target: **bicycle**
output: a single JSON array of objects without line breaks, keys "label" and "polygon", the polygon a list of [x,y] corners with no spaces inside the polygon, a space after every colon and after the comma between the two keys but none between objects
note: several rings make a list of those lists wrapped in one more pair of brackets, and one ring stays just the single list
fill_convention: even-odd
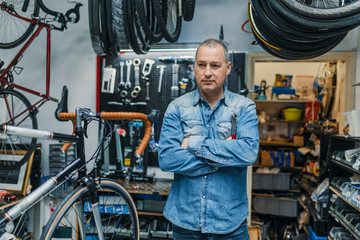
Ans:
[{"label": "bicycle", "polygon": [[[46,196],[50,194],[55,188],[60,186],[77,174],[76,181],[76,187],[62,202],[52,214],[43,231],[40,240],[54,239],[60,230],[63,234],[68,233],[67,237],[71,239],[139,239],[139,222],[135,205],[130,195],[120,183],[115,180],[101,177],[99,173],[98,164],[94,164],[94,168],[87,175],[87,170],[86,165],[92,160],[97,158],[96,154],[89,160],[85,159],[84,147],[87,125],[93,120],[123,120],[138,119],[142,121],[145,128],[144,135],[134,155],[137,161],[141,160],[141,155],[147,144],[151,136],[151,125],[156,122],[160,112],[153,110],[148,116],[142,113],[128,112],[108,112],[96,113],[84,108],[77,108],[74,113],[63,113],[65,106],[62,101],[57,111],[58,118],[62,120],[73,120],[74,130],[72,135],[11,126],[12,125],[1,125],[1,131],[5,134],[69,141],[62,148],[65,152],[72,142],[76,143],[76,159],[69,164],[13,207],[6,212],[0,221],[0,229],[3,233],[7,223],[14,220],[36,203]],[[98,154],[99,147],[96,152]]]},{"label": "bicycle", "polygon": [[[35,129],[39,128],[38,127],[36,116],[40,107],[48,101],[58,102],[58,100],[50,95],[50,66],[51,30],[65,31],[68,22],[76,23],[80,20],[79,9],[83,4],[79,3],[65,13],[56,12],[51,10],[45,6],[42,0],[2,0],[0,3],[0,17],[1,21],[0,30],[0,48],[7,49],[16,47],[23,43],[24,44],[6,68],[2,69],[4,65],[4,61],[0,61],[0,123],[13,125]],[[14,83],[14,73],[20,74],[22,69],[17,66],[24,53],[44,28],[47,32],[46,73],[46,83],[45,94],[26,87]],[[7,158],[0,161],[0,167],[4,169],[14,169],[20,167],[28,160],[35,148],[36,138],[28,139],[20,136],[9,139],[4,135],[0,135],[1,146],[0,147],[0,157],[6,153]],[[40,100],[32,104],[23,94],[15,89],[40,97]],[[11,157],[10,152],[14,153],[19,151],[26,152],[20,160],[17,156]],[[47,15],[44,18],[39,16],[40,9]],[[56,21],[56,25],[49,22]]]}]

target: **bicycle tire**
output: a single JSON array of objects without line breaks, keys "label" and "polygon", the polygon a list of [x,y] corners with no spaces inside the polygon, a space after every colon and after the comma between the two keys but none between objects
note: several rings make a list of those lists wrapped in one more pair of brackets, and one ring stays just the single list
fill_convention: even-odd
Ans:
[{"label": "bicycle tire", "polygon": [[121,3],[125,0],[112,0],[111,3],[111,14],[107,15],[112,19],[107,19],[109,20],[108,24],[108,28],[111,28],[107,31],[112,31],[113,35],[114,41],[117,41],[118,46],[117,46],[120,50],[123,49],[129,49],[129,44],[126,38],[125,33],[124,27],[124,23],[123,8],[122,10],[123,3]]},{"label": "bicycle tire", "polygon": [[103,56],[107,54],[106,53],[101,39],[100,26],[100,17],[99,13],[100,5],[100,1],[98,0],[90,0],[92,1],[88,1],[88,6],[89,24],[89,28],[91,41],[94,52],[99,56]]},{"label": "bicycle tire", "polygon": [[[97,191],[99,198],[99,207],[101,211],[101,218],[103,225],[103,232],[106,239],[140,239],[139,226],[139,222],[135,205],[130,195],[120,183],[110,179],[100,179],[100,183],[97,187]],[[43,240],[49,240],[56,236],[56,229],[64,229],[60,227],[66,227],[71,229],[71,234],[70,239],[86,239],[82,236],[87,235],[89,239],[99,239],[94,235],[98,232],[94,228],[94,224],[91,218],[92,216],[91,208],[89,206],[89,190],[87,186],[79,186],[66,197],[52,214],[44,229],[40,239]],[[85,229],[85,234],[81,236],[79,229]],[[122,212],[126,212],[128,213],[122,214]],[[109,231],[113,229],[113,233]]]},{"label": "bicycle tire", "polygon": [[[31,105],[27,98],[19,92],[9,88],[7,89],[0,90],[0,109],[2,109],[0,116],[1,124],[6,124],[33,129],[37,129],[36,110],[30,109]],[[35,138],[16,136],[9,136],[0,133],[0,169],[8,170],[17,169],[25,163],[29,159],[35,148],[37,138]],[[16,116],[16,118],[12,117],[10,116]],[[4,109],[8,109],[5,112]]]},{"label": "bicycle tire", "polygon": [[351,26],[357,27],[360,23],[360,14],[356,15],[349,16],[340,20],[338,19],[330,19],[326,20],[322,19],[313,19],[302,16],[296,12],[291,11],[279,2],[279,0],[269,1],[268,2],[275,11],[284,18],[288,20],[297,26],[305,27],[309,29],[317,30],[332,29],[337,29],[346,27]]},{"label": "bicycle tire", "polygon": [[[294,26],[293,24],[289,24],[289,21],[276,14],[267,1],[260,1],[260,6],[258,6],[257,2],[253,1],[253,6],[255,10],[259,15],[264,25],[270,29],[275,33],[287,39],[297,40],[299,41],[303,40],[307,40],[307,41],[311,39],[316,40],[320,40],[324,38],[333,37],[342,34],[346,33],[352,29],[353,29],[353,26],[349,26],[344,28],[321,31],[317,30],[313,32],[313,29],[303,29],[300,27]],[[269,20],[264,21],[267,17]]]},{"label": "bicycle tire", "polygon": [[151,0],[137,0],[135,1],[136,7],[136,11],[140,21],[141,26],[148,39],[153,42],[158,42],[162,40],[163,36],[161,31],[156,21],[155,13],[154,12],[154,8]]},{"label": "bicycle tire", "polygon": [[181,14],[178,14],[179,8],[178,4],[178,0],[153,0],[154,8],[158,24],[161,30],[164,37],[168,42],[173,43],[177,41],[180,36],[181,29],[182,23],[182,18]]},{"label": "bicycle tire", "polygon": [[145,54],[150,50],[151,46],[152,43],[148,40],[147,40],[142,36],[146,34],[141,31],[140,23],[138,22],[138,18],[134,17],[136,16],[135,6],[132,4],[136,4],[132,1],[123,0],[123,9],[125,30],[127,39],[131,47],[136,54]]},{"label": "bicycle tire", "polygon": [[113,27],[113,15],[112,17],[113,1],[114,3],[117,1],[110,0],[108,1],[103,1],[105,4],[105,9],[104,16],[106,21],[107,33],[107,37],[109,45],[109,54],[115,57],[116,57],[119,55],[121,48],[114,34]]},{"label": "bicycle tire", "polygon": [[321,8],[315,7],[311,5],[305,4],[297,0],[277,0],[284,4],[287,8],[304,16],[312,18],[321,19],[335,19],[347,17],[358,14],[360,13],[360,1],[350,1],[349,3],[342,6],[327,8]]},{"label": "bicycle tire", "polygon": [[[18,46],[26,40],[33,31],[36,25],[13,16],[9,14],[4,10],[0,9],[0,17],[1,21],[0,28],[0,49],[10,49]],[[25,12],[22,11],[24,0],[3,0],[0,4],[5,3],[9,6],[12,5],[15,11],[24,16],[30,18],[39,16],[39,8],[37,0],[29,0],[29,4]]]},{"label": "bicycle tire", "polygon": [[[320,49],[326,47],[330,45],[334,42],[338,42],[339,38],[343,39],[341,35],[336,35],[336,36],[318,39],[312,39],[305,36],[301,37],[293,37],[288,33],[286,33],[280,29],[274,27],[275,23],[274,24],[263,14],[261,5],[264,3],[259,0],[253,0],[251,5],[255,7],[254,8],[255,14],[253,14],[254,19],[253,20],[258,28],[262,35],[264,35],[268,42],[278,46],[284,51],[288,50],[291,51],[296,51],[300,50],[305,55],[310,54],[314,51],[316,52]],[[259,16],[256,15],[259,14]]]},{"label": "bicycle tire", "polygon": [[182,0],[182,8],[183,20],[186,21],[192,21],[193,19],[194,14],[195,10],[196,0]]}]

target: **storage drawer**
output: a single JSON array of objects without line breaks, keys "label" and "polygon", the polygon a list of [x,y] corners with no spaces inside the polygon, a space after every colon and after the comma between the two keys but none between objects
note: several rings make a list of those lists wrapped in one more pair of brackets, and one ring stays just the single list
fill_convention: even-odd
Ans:
[{"label": "storage drawer", "polygon": [[291,217],[297,217],[298,215],[298,203],[297,199],[285,198],[266,197],[260,196],[258,196],[254,198],[253,203],[253,207],[256,212],[263,214],[268,214],[280,216]]},{"label": "storage drawer", "polygon": [[261,173],[253,173],[252,180],[252,189],[257,190],[289,190],[290,188],[290,177],[291,173],[279,173],[275,174]]}]

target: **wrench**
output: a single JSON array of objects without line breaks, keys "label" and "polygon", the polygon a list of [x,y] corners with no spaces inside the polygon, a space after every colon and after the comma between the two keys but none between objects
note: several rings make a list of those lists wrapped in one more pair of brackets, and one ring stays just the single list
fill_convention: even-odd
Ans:
[{"label": "wrench", "polygon": [[161,92],[162,82],[163,75],[166,67],[166,65],[159,65],[156,67],[160,69],[160,75],[159,79],[158,92],[159,93]]},{"label": "wrench", "polygon": [[127,78],[125,83],[125,87],[126,89],[131,88],[130,76],[131,70],[132,60],[128,60],[126,61],[127,71]]},{"label": "wrench", "polygon": [[131,93],[131,96],[134,98],[136,98],[141,90],[140,83],[140,63],[141,63],[140,59],[137,58],[133,60],[134,69],[135,73],[135,84],[134,89]]},{"label": "wrench", "polygon": [[124,73],[123,70],[124,66],[124,62],[120,62],[120,82],[119,84],[120,88],[123,88],[125,85],[123,74]]}]

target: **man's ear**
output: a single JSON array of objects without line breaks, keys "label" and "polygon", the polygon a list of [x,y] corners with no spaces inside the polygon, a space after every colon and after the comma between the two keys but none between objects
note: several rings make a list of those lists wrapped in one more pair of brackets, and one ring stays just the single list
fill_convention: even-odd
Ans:
[{"label": "man's ear", "polygon": [[232,66],[231,62],[228,62],[227,65],[227,75],[230,74]]}]

